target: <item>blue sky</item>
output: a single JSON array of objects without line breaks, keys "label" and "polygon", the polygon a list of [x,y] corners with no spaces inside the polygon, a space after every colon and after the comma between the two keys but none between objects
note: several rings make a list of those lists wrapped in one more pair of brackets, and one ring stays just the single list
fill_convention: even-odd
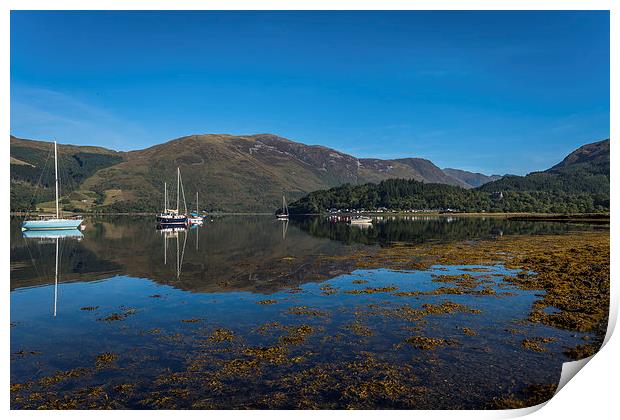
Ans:
[{"label": "blue sky", "polygon": [[609,137],[609,12],[512,12],[194,12],[11,12],[11,134],[24,138],[57,139],[62,143],[103,146],[119,150],[139,149],[191,133],[273,133],[308,144],[322,144],[363,158],[425,157],[439,165],[483,172],[521,174],[550,167],[579,145]]}]

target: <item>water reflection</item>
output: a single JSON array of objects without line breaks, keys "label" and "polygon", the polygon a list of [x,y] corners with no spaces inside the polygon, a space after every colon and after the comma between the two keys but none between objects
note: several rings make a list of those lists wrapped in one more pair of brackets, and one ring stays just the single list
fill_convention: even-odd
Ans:
[{"label": "water reflection", "polygon": [[[54,407],[58,398],[75,403],[75,408],[101,407],[118,408],[296,408],[311,404],[325,408],[483,408],[492,398],[522,392],[531,383],[548,384],[558,380],[561,363],[568,359],[563,350],[583,343],[585,335],[525,321],[540,291],[523,290],[505,281],[505,276],[516,276],[520,271],[502,266],[433,266],[423,270],[393,271],[383,269],[357,270],[347,257],[361,250],[369,255],[392,242],[431,242],[498,237],[502,235],[560,233],[592,226],[482,219],[463,219],[379,220],[366,230],[321,218],[293,219],[284,222],[258,217],[219,217],[199,228],[156,230],[151,218],[131,217],[103,217],[86,220],[86,231],[51,237],[21,234],[18,219],[11,220],[11,382],[25,385],[12,394],[12,408]],[[539,339],[544,351],[533,352],[522,347],[525,339]],[[58,312],[58,284],[62,284],[63,317],[53,318]],[[55,302],[51,315],[46,305],[53,293]]]},{"label": "water reflection", "polygon": [[537,221],[512,220],[494,217],[469,217],[407,216],[400,217],[394,216],[380,216],[374,218],[372,225],[349,225],[338,218],[330,217],[318,217],[294,219],[295,225],[312,236],[327,238],[350,244],[356,243],[365,244],[379,244],[384,245],[397,242],[416,243],[443,241],[487,239],[500,237],[504,235],[531,235],[564,233],[577,230],[608,229],[608,225],[577,224]]},{"label": "water reflection", "polygon": [[[315,264],[314,257],[318,255],[344,255],[353,251],[356,247],[345,247],[326,238],[313,237],[287,222],[277,221],[267,217],[225,217],[189,230],[156,230],[150,218],[130,217],[96,218],[86,221],[87,227],[83,240],[70,245],[70,258],[62,262],[62,270],[66,273],[65,281],[90,281],[121,274],[150,279],[160,283],[195,292],[245,290],[271,292],[307,282],[329,278],[351,270],[346,267],[337,267],[332,264]],[[18,228],[19,220],[13,220],[11,247],[11,288],[48,284],[52,281],[32,267],[30,254]],[[44,265],[53,262],[53,255],[43,248],[32,249],[33,257]]]},{"label": "water reflection", "polygon": [[[71,238],[66,244],[67,256],[60,263],[64,281],[92,281],[120,274],[149,279],[185,290],[197,292],[214,292],[238,290],[249,290],[270,293],[312,281],[319,281],[352,271],[353,266],[344,259],[329,262],[316,260],[318,256],[347,256],[365,248],[397,242],[415,243],[496,238],[503,235],[560,233],[578,229],[607,229],[607,227],[540,222],[510,221],[502,219],[450,218],[417,217],[410,220],[397,218],[378,219],[370,226],[349,225],[318,217],[278,221],[268,217],[219,217],[201,227],[195,226],[189,229],[156,229],[149,217],[103,217],[86,220],[86,232],[68,231],[60,241]],[[20,232],[19,219],[11,220],[11,289],[53,283],[53,276],[43,274],[41,267],[54,265],[54,252],[43,245],[59,233]],[[40,239],[36,244],[31,241],[36,238]]]},{"label": "water reflection", "polygon": [[81,240],[83,235],[80,231],[76,229],[70,230],[55,230],[45,231],[27,230],[22,232],[23,237],[26,239],[25,244],[31,257],[31,261],[34,269],[36,270],[37,261],[32,256],[29,242],[36,241],[40,246],[51,245],[55,248],[54,269],[54,286],[53,309],[52,314],[55,318],[57,314],[58,302],[59,264],[61,260],[61,240],[65,245],[64,241],[73,240]]}]

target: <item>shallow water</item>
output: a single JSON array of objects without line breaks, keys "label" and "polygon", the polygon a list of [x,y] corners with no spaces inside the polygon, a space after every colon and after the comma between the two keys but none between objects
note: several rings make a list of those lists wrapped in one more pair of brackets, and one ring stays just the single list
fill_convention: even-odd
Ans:
[{"label": "shallow water", "polygon": [[[583,335],[525,321],[539,291],[520,290],[503,280],[519,273],[501,266],[436,266],[420,271],[358,270],[345,258],[357,251],[398,242],[434,242],[491,238],[509,234],[531,235],[597,229],[602,227],[536,222],[510,222],[498,219],[432,219],[383,221],[365,230],[316,218],[285,222],[257,216],[215,218],[201,228],[178,232],[159,232],[150,218],[126,217],[88,219],[82,238],[24,239],[14,219],[11,226],[11,384],[30,384],[14,393],[12,407],[38,407],[46,402],[72,399],[78,408],[108,406],[111,396],[116,407],[181,408],[305,407],[436,408],[485,408],[493,398],[522,393],[527,385],[558,383],[565,349],[582,343]],[[450,276],[467,276],[475,283],[463,294],[437,293],[438,288],[456,285]],[[540,338],[544,352],[525,349],[522,340]],[[59,280],[55,283],[56,243],[59,249]],[[325,255],[345,257],[331,263],[317,257]],[[83,367],[79,374],[62,374]],[[131,392],[117,386],[122,384],[130,385]]]}]

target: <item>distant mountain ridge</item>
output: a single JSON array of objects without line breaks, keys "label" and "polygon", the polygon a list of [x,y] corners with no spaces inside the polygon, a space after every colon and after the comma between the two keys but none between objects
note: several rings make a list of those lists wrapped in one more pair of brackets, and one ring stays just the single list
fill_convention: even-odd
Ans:
[{"label": "distant mountain ridge", "polygon": [[479,173],[475,173],[458,169],[450,168],[443,168],[442,171],[453,178],[461,181],[466,184],[466,188],[475,188],[485,184],[502,178],[502,175],[492,175],[490,176]]},{"label": "distant mountain ridge", "polygon": [[[195,191],[199,191],[201,207],[213,210],[232,211],[271,211],[281,200],[283,193],[290,201],[301,197],[309,192],[348,183],[355,185],[395,178],[412,179],[427,183],[441,183],[469,188],[468,183],[450,176],[427,159],[411,158],[387,160],[355,157],[324,146],[302,144],[271,134],[238,136],[222,134],[207,134],[186,136],[144,149],[127,152],[117,152],[103,148],[65,145],[59,145],[61,167],[72,168],[72,176],[62,182],[65,207],[81,210],[122,211],[155,211],[162,207],[164,182],[168,182],[170,197],[176,194],[176,167],[180,165],[188,207],[195,207],[193,200]],[[31,205],[37,176],[41,173],[42,155],[51,150],[51,143],[21,139],[11,136],[11,208],[16,211]],[[44,201],[51,199],[51,185],[47,182],[41,186]],[[89,158],[85,161],[80,158],[85,152]]]}]

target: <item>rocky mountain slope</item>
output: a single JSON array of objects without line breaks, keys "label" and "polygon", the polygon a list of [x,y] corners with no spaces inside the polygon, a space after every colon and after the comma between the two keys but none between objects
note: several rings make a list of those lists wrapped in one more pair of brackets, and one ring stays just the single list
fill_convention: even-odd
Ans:
[{"label": "rocky mountain slope", "polygon": [[[438,183],[470,188],[472,184],[446,173],[427,159],[413,158],[386,160],[356,157],[319,145],[308,145],[269,134],[238,136],[222,134],[208,134],[187,136],[140,150],[125,152],[117,152],[102,148],[65,145],[59,145],[61,177],[63,206],[68,209],[91,211],[157,211],[163,207],[164,182],[168,182],[169,200],[176,203],[176,168],[180,166],[187,206],[195,208],[195,191],[199,192],[201,208],[224,211],[272,211],[280,202],[283,194],[290,202],[310,192],[349,183],[355,185],[395,178],[411,179],[427,183]],[[11,136],[11,209],[16,210],[31,208],[34,196],[39,207],[45,207],[53,197],[53,168],[48,164],[52,147],[49,142],[25,140]]]}]

